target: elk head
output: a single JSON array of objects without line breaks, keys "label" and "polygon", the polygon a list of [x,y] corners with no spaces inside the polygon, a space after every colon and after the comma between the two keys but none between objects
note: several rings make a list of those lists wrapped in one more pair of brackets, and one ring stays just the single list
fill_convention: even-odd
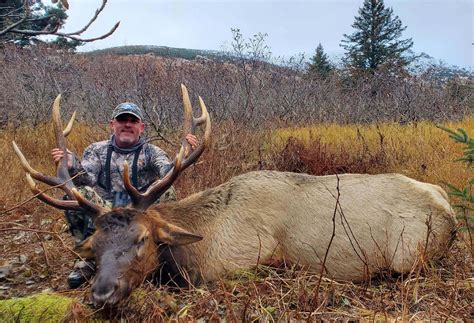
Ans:
[{"label": "elk head", "polygon": [[[173,183],[182,171],[197,161],[209,143],[211,130],[210,118],[203,100],[199,97],[202,113],[199,118],[193,118],[191,105],[186,87],[181,85],[184,109],[184,130],[181,148],[174,161],[174,166],[162,179],[158,179],[143,193],[138,191],[130,182],[128,166],[125,162],[123,176],[124,184],[131,198],[131,205],[124,208],[105,209],[85,199],[74,186],[68,172],[66,160],[62,158],[57,167],[57,177],[49,176],[38,172],[31,167],[14,141],[13,146],[26,172],[28,182],[35,196],[46,203],[60,209],[85,210],[94,218],[95,233],[77,246],[76,250],[81,257],[96,260],[97,268],[96,276],[92,283],[91,297],[95,306],[113,306],[128,296],[133,289],[141,284],[160,265],[159,261],[158,246],[165,244],[174,246],[188,244],[201,240],[202,238],[161,219],[158,213],[148,209]],[[53,104],[53,119],[57,146],[66,153],[65,137],[70,131],[74,117],[63,132],[59,112],[60,95]],[[47,195],[39,189],[33,179],[60,188],[69,196],[70,200],[59,200]],[[194,151],[183,137],[187,134],[194,133],[197,127],[205,123],[204,140]]]},{"label": "elk head", "polygon": [[183,245],[199,241],[202,237],[191,233],[177,226],[162,220],[159,215],[151,216],[149,213],[131,208],[117,208],[97,218],[95,222],[96,232],[75,249],[83,257],[97,259],[97,272],[91,288],[91,299],[96,307],[105,306],[113,306],[129,295],[132,290],[140,285],[160,267],[159,246],[164,245],[176,246]]}]

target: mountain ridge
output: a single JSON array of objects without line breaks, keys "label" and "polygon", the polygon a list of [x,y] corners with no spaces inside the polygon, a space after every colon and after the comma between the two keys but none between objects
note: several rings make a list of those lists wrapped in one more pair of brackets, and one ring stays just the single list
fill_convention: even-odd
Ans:
[{"label": "mountain ridge", "polygon": [[191,60],[204,57],[204,58],[215,59],[222,59],[230,56],[230,55],[214,50],[206,50],[183,48],[179,48],[166,46],[148,45],[128,45],[126,46],[119,46],[85,52],[85,54],[94,55],[105,55],[109,54],[120,55],[142,55],[151,54],[163,57],[173,57]]}]

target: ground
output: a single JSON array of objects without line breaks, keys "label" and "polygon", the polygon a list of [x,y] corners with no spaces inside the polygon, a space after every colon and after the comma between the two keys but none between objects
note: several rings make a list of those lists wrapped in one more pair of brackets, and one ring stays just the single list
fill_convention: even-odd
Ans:
[{"label": "ground", "polygon": [[[68,290],[66,280],[76,257],[73,251],[74,242],[67,230],[62,213],[33,200],[26,206],[20,206],[11,212],[2,213],[0,223],[2,254],[0,261],[0,314],[0,320],[15,321],[30,321],[32,314],[37,320],[63,318],[67,320],[90,318],[150,321],[175,319],[191,321],[201,318],[209,321],[224,318],[234,321],[309,319],[379,319],[396,318],[405,320],[418,319],[455,319],[466,320],[470,318],[470,307],[474,301],[471,291],[474,285],[470,254],[462,241],[458,240],[452,247],[448,256],[441,262],[421,266],[405,277],[387,274],[371,281],[359,284],[336,282],[305,271],[295,266],[280,264],[275,267],[262,266],[249,272],[240,272],[209,285],[177,290],[166,286],[158,287],[148,283],[136,291],[119,308],[94,310],[89,301],[89,285],[74,291]],[[33,297],[14,299],[32,295]]]}]

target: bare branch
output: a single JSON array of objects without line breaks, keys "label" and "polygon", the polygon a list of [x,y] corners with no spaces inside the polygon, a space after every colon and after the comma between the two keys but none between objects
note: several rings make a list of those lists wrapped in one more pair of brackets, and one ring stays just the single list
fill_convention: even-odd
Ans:
[{"label": "bare branch", "polygon": [[7,26],[4,30],[0,31],[0,35],[7,34],[5,33],[9,32],[24,22],[25,22],[26,18],[26,17],[14,23],[9,26]]},{"label": "bare branch", "polygon": [[117,22],[112,28],[109,32],[100,36],[93,38],[84,39],[76,37],[70,36],[68,34],[60,33],[54,33],[55,36],[59,36],[68,38],[74,40],[82,42],[92,42],[98,40],[104,39],[108,37],[113,34],[120,24],[120,22]]},{"label": "bare branch", "polygon": [[[91,38],[84,38],[78,37],[90,27],[98,17],[100,13],[104,10],[107,0],[103,0],[100,8],[96,10],[94,15],[84,27],[74,32],[66,33],[57,32],[61,26],[61,24],[56,25],[53,29],[51,25],[47,25],[43,30],[23,29],[22,30],[21,25],[28,22],[33,22],[48,19],[52,17],[52,15],[37,17],[31,17],[30,6],[26,3],[20,8],[13,10],[5,15],[8,17],[19,17],[22,15],[17,13],[23,9],[23,18],[13,23],[0,31],[0,36],[8,33],[25,35],[30,36],[52,35],[53,36],[63,37],[80,42],[91,42],[106,38],[115,32],[121,22],[117,22],[110,30],[110,31],[100,36]],[[66,11],[69,7],[67,0],[62,0],[61,2]]]},{"label": "bare branch", "polygon": [[58,31],[60,26],[58,25],[53,29],[52,30],[48,30],[46,29],[49,25],[43,30],[38,30],[40,31],[34,30],[27,30],[15,29],[11,30],[12,33],[16,33],[20,34],[33,36],[38,35],[56,35],[57,31]]},{"label": "bare branch", "polygon": [[[103,0],[100,8],[96,10],[95,14],[83,28],[75,32],[65,34],[62,36],[70,36],[79,35],[86,31],[97,18],[98,16],[103,10],[104,9],[107,2],[107,0]],[[117,25],[120,23],[116,23],[115,28],[119,26]]]}]

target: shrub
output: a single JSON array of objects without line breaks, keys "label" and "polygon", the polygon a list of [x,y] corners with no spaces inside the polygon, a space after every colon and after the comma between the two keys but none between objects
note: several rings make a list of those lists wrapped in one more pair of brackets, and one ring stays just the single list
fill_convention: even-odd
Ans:
[{"label": "shrub", "polygon": [[[451,190],[449,194],[456,198],[456,202],[453,206],[458,210],[457,217],[463,224],[460,230],[467,231],[470,239],[470,244],[472,247],[472,234],[471,234],[474,224],[474,196],[472,186],[474,183],[474,177],[470,177],[467,181],[467,183],[464,187],[460,188],[450,184],[447,184]],[[441,129],[449,133],[449,137],[453,139],[455,142],[463,144],[463,157],[457,159],[456,161],[464,164],[471,169],[474,162],[474,139],[469,137],[468,133],[463,129],[459,127],[456,131],[442,126],[437,126]]]}]

